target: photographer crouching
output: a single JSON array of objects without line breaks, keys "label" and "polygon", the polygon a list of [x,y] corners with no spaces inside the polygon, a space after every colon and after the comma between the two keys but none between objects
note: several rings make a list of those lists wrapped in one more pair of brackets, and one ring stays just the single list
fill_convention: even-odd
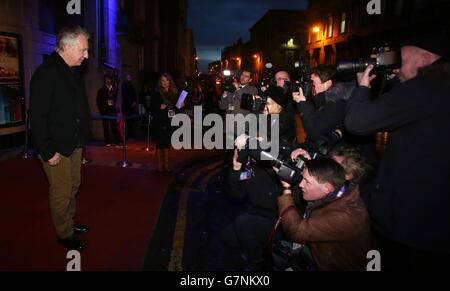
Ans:
[{"label": "photographer crouching", "polygon": [[[277,198],[281,193],[281,184],[270,163],[256,159],[250,156],[251,150],[243,148],[249,138],[245,135],[237,138],[236,145],[239,149],[234,150],[233,166],[228,175],[228,184],[230,196],[247,201],[247,212],[240,215],[223,231],[222,236],[228,246],[239,248],[245,255],[244,270],[251,270],[255,271],[267,269],[271,262],[267,260],[268,256],[267,242],[277,217]],[[267,99],[262,113],[268,116],[268,132],[272,126],[279,126],[279,138],[268,142],[277,143],[282,147],[290,145],[295,139],[295,124],[291,111],[286,109],[290,100],[289,95],[284,94],[282,88],[274,86],[269,88],[266,92]],[[276,114],[276,118],[269,117]]]},{"label": "photographer crouching", "polygon": [[[366,256],[370,246],[370,223],[368,214],[364,204],[359,195],[359,187],[357,182],[364,172],[364,164],[360,162],[363,158],[357,154],[357,150],[349,149],[339,151],[340,156],[333,156],[333,159],[321,157],[309,161],[309,154],[300,148],[292,153],[292,158],[296,159],[301,154],[305,160],[304,168],[302,172],[302,179],[299,185],[303,198],[307,203],[306,209],[297,210],[291,185],[282,180],[283,190],[282,194],[278,199],[279,219],[275,227],[275,231],[281,221],[284,236],[288,239],[286,240],[278,238],[273,247],[274,260],[278,269],[283,270],[287,269],[305,271],[317,270],[326,271],[361,271],[366,269]],[[341,162],[345,167],[341,166],[337,161]]]}]

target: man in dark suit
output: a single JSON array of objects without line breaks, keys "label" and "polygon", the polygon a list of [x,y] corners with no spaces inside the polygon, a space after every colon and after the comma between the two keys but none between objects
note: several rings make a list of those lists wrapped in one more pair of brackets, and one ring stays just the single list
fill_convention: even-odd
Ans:
[{"label": "man in dark suit", "polygon": [[73,220],[76,208],[76,196],[81,180],[81,169],[82,149],[90,135],[90,113],[84,83],[76,70],[88,56],[88,42],[89,34],[78,26],[63,28],[58,35],[54,53],[36,70],[31,80],[30,89],[30,118],[32,133],[32,138],[50,185],[49,194],[51,215],[59,242],[68,249],[82,251],[86,246],[75,234],[87,232],[89,227],[81,225],[75,225]]}]

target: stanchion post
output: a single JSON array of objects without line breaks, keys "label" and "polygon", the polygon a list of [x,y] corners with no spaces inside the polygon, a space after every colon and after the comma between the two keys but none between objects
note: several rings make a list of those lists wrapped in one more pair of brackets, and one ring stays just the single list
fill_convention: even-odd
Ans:
[{"label": "stanchion post", "polygon": [[126,135],[127,121],[127,117],[126,115],[122,115],[123,121],[123,160],[122,167],[125,168],[128,166],[126,160]]},{"label": "stanchion post", "polygon": [[150,132],[151,120],[151,116],[149,113],[148,117],[147,132],[147,147],[142,149],[148,152],[152,151],[153,149],[150,145]]},{"label": "stanchion post", "polygon": [[22,156],[23,159],[28,159],[29,157],[28,151],[29,137],[29,110],[26,110],[25,113],[25,135],[24,148],[24,152]]}]

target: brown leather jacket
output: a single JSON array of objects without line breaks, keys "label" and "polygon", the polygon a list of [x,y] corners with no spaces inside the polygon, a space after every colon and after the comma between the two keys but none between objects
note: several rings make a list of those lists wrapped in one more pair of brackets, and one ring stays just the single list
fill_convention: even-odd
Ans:
[{"label": "brown leather jacket", "polygon": [[[303,214],[296,211],[291,211],[285,214],[282,220],[282,225],[286,236],[293,241],[299,243],[308,243],[319,270],[329,271],[330,270],[360,271],[365,270],[368,262],[366,256],[370,248],[370,223],[368,213],[364,204],[359,195],[359,186],[348,189],[342,197],[312,209],[309,216],[303,220]],[[283,211],[287,207],[294,204],[292,195],[283,195],[278,198],[279,212]]]}]

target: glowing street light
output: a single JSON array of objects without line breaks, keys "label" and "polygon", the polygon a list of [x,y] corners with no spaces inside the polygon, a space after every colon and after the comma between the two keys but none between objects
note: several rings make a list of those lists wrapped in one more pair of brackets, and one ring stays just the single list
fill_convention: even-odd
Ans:
[{"label": "glowing street light", "polygon": [[315,26],[313,29],[314,32],[317,33],[320,31],[319,27]]}]

